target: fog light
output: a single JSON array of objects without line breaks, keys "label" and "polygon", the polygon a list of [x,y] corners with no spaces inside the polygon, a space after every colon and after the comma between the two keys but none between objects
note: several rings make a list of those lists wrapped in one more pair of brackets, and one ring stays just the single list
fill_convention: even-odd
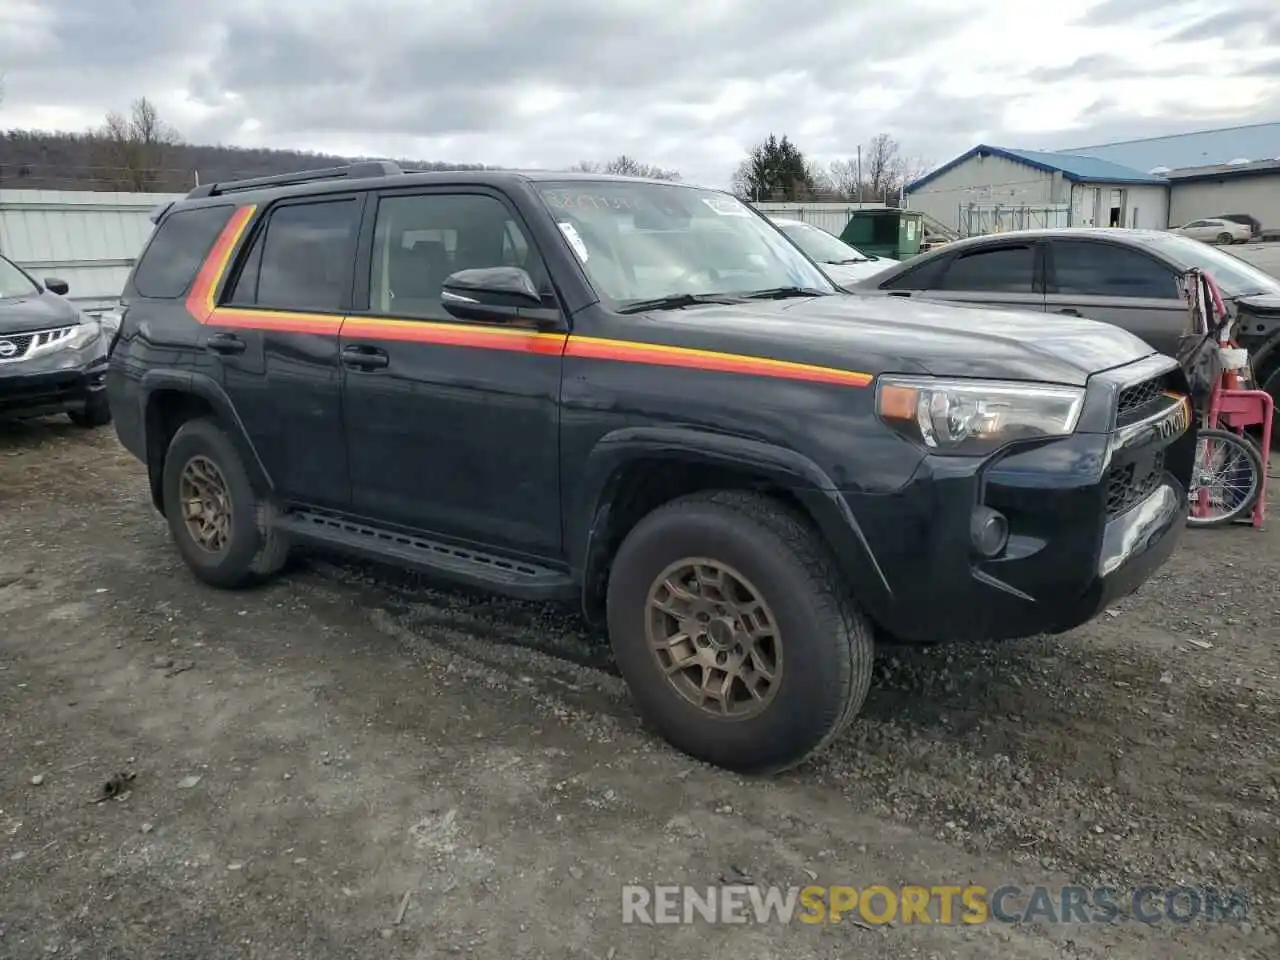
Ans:
[{"label": "fog light", "polygon": [[989,507],[981,506],[974,509],[971,519],[971,540],[974,550],[983,557],[990,558],[998,556],[1006,547],[1009,535],[1009,524],[1003,514]]}]

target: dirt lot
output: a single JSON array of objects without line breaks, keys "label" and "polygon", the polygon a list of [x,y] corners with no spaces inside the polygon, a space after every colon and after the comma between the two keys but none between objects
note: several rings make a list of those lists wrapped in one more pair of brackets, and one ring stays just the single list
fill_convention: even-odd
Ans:
[{"label": "dirt lot", "polygon": [[[581,958],[1038,958],[1275,957],[1280,954],[1280,534],[1243,529],[1189,532],[1173,561],[1138,595],[1074,634],[992,647],[885,649],[865,715],[827,757],[777,781],[748,781],[687,761],[640,728],[619,682],[571,610],[472,599],[358,568],[311,560],[265,590],[241,595],[203,589],[183,570],[146,498],[142,473],[107,430],[88,435],[53,421],[0,431],[0,958],[402,958],[443,956]],[[1104,924],[623,926],[620,889],[625,882],[711,884],[744,879],[770,884],[1186,884],[1248,889],[1251,911],[1245,924]],[[93,803],[110,775],[132,772],[118,798]]]}]

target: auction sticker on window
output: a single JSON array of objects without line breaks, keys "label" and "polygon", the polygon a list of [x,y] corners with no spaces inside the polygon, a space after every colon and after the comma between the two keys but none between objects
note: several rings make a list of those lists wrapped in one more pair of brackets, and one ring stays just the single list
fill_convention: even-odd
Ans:
[{"label": "auction sticker on window", "polygon": [[702,197],[702,202],[718,215],[725,216],[750,216],[750,213],[745,206],[735,199],[727,196],[719,196],[715,197]]},{"label": "auction sticker on window", "polygon": [[581,262],[586,263],[589,255],[585,244],[573,223],[558,220],[558,227]]}]

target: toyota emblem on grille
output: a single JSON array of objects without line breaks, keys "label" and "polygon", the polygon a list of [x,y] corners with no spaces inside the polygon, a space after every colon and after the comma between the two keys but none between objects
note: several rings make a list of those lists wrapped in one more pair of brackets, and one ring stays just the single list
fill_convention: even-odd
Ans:
[{"label": "toyota emblem on grille", "polygon": [[0,340],[0,358],[8,358],[13,356],[18,353],[18,345],[8,340]]}]

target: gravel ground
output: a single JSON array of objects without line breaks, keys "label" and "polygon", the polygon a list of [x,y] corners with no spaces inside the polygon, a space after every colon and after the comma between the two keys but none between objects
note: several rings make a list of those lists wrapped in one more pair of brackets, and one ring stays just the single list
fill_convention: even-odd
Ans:
[{"label": "gravel ground", "polygon": [[[201,587],[183,569],[146,497],[143,474],[107,430],[87,434],[55,421],[0,429],[0,958],[408,958],[441,956],[583,958],[1054,958],[1277,957],[1280,953],[1280,537],[1272,530],[1188,531],[1175,558],[1139,593],[1071,635],[998,645],[884,648],[864,716],[828,755],[781,779],[746,780],[688,761],[643,729],[598,643],[569,609],[466,597],[368,568],[310,559],[262,590],[232,595]],[[1102,924],[623,926],[620,889],[625,882],[713,884],[724,881],[778,884],[1197,885],[1248,889],[1251,909],[1246,923]]]}]

